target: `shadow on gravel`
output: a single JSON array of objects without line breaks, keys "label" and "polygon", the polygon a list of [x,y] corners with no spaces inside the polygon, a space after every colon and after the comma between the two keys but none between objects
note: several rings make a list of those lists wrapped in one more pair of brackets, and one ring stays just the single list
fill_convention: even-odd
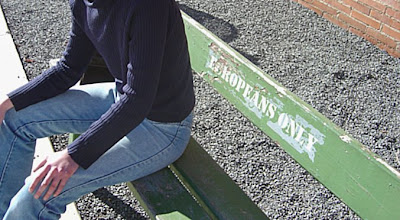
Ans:
[{"label": "shadow on gravel", "polygon": [[132,219],[139,220],[147,220],[148,218],[134,210],[133,208],[117,197],[111,193],[105,188],[101,188],[93,192],[93,195],[107,205],[118,214],[124,218],[130,220],[128,219],[134,220]]},{"label": "shadow on gravel", "polygon": [[[218,18],[204,12],[193,9],[183,4],[179,4],[180,9],[202,25],[226,43],[230,43],[238,37],[238,31],[235,26],[227,22],[222,19]],[[237,51],[244,56],[253,63],[257,65],[259,64],[257,57],[247,54],[240,50],[233,48]]]}]

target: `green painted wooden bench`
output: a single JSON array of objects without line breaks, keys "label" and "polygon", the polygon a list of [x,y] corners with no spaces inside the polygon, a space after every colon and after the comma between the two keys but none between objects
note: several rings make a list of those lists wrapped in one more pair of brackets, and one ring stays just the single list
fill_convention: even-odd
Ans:
[{"label": "green painted wooden bench", "polygon": [[[198,73],[255,125],[272,139],[319,181],[364,219],[400,219],[400,173],[348,134],[280,84],[187,15],[183,14],[193,70]],[[168,168],[140,180],[129,183],[130,187],[149,214],[154,219],[268,219],[264,214],[223,171],[201,147],[195,140],[191,139],[187,149],[183,156]]]}]

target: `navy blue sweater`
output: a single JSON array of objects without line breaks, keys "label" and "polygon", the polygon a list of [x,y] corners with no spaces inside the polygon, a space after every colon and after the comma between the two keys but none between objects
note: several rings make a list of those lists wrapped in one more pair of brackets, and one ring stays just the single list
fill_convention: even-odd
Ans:
[{"label": "navy blue sweater", "polygon": [[162,122],[175,122],[183,120],[192,110],[195,102],[190,64],[186,39],[182,18],[178,7],[174,0],[70,0],[72,12],[72,25],[69,42],[62,58],[56,66],[47,70],[24,86],[8,94],[17,111],[28,106],[62,93],[77,83],[85,70],[95,50],[103,57],[112,75],[116,78],[118,91],[122,94],[120,100],[112,106],[100,119],[93,123],[87,131],[68,147],[69,154],[81,167],[87,168],[112,146],[130,131],[140,124],[146,117],[152,120]]}]

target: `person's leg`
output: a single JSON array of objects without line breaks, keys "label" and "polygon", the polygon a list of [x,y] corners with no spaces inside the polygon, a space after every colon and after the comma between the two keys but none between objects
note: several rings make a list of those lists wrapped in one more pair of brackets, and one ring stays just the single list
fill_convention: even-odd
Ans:
[{"label": "person's leg", "polygon": [[180,123],[160,123],[151,121],[146,119],[136,128],[123,138],[86,170],[79,168],[75,174],[69,179],[63,191],[59,196],[50,198],[48,201],[43,201],[42,198],[36,199],[28,191],[30,181],[28,177],[27,183],[12,200],[10,207],[5,216],[4,220],[23,219],[58,219],[61,213],[65,212],[65,206],[74,201],[83,195],[91,192],[101,187],[118,183],[134,180],[155,172],[167,166],[180,157],[186,147],[190,137],[192,118],[192,114]]},{"label": "person's leg", "polygon": [[24,184],[24,180],[31,172],[35,144],[36,138],[46,137],[51,135],[72,132],[80,133],[84,131],[108,109],[114,102],[114,83],[106,83],[104,84],[90,85],[72,89],[63,94],[45,101],[35,104],[17,112],[13,109],[8,111],[4,120],[0,126],[0,220],[8,208],[11,199]]}]

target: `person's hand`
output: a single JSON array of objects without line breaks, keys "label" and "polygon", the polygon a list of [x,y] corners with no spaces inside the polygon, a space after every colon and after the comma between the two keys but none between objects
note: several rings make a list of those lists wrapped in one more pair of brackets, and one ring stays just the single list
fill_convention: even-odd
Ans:
[{"label": "person's hand", "polygon": [[[34,196],[37,200],[45,191],[48,187],[48,189],[46,193],[42,199],[47,200],[53,195],[55,197],[61,193],[69,178],[75,173],[79,166],[68,154],[67,150],[63,150],[63,151],[52,154],[51,156],[46,158],[41,162],[38,165],[33,171],[34,173],[31,175],[35,178],[29,188],[30,194],[35,192]],[[35,190],[40,182],[42,182],[36,192]]]},{"label": "person's hand", "polygon": [[0,123],[2,123],[4,119],[6,113],[9,109],[13,108],[13,105],[11,101],[8,97],[7,95],[1,94],[0,95]]}]

